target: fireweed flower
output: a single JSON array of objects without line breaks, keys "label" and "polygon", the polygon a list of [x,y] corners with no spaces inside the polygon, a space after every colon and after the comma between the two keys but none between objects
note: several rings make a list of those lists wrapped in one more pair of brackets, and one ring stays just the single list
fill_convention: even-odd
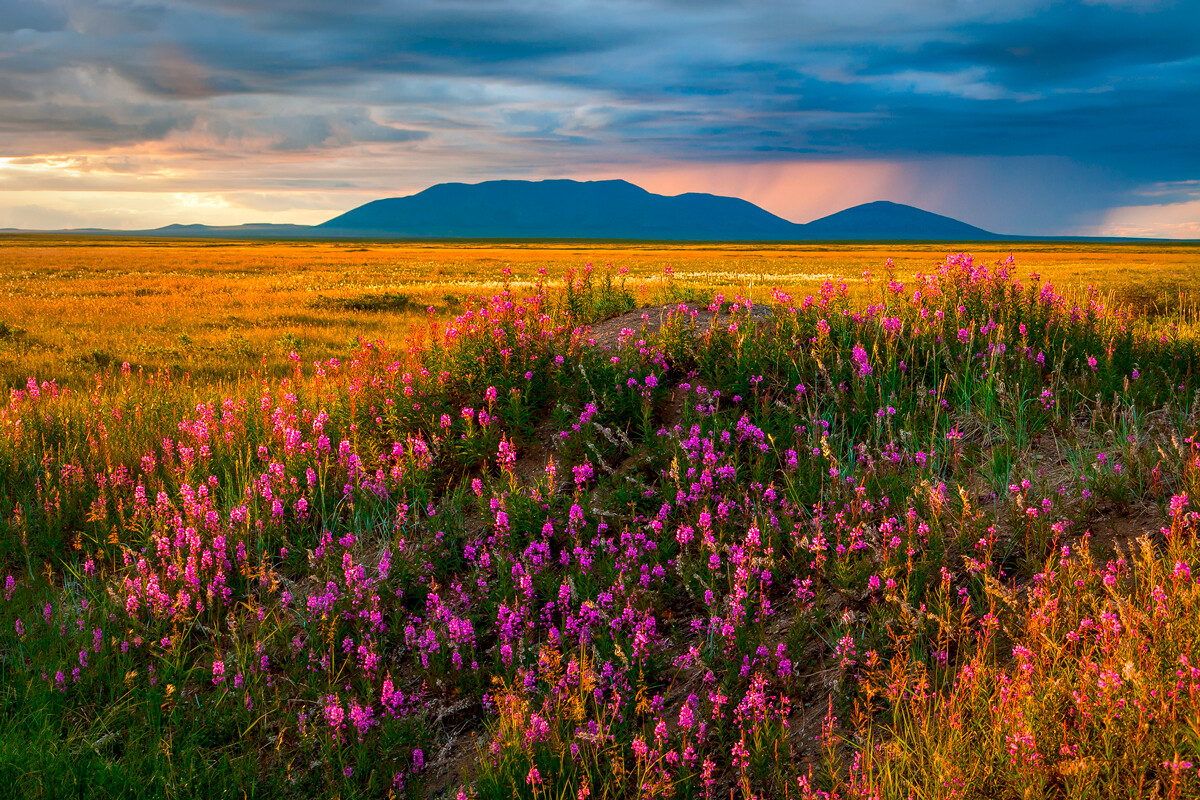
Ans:
[{"label": "fireweed flower", "polygon": [[[90,610],[76,598],[25,600],[12,629],[22,638],[27,620],[43,613],[56,661],[35,665],[48,689],[66,691],[109,637],[139,628],[156,658],[156,639],[193,619],[238,652],[238,665],[212,658],[211,689],[196,702],[224,699],[227,682],[251,709],[251,694],[300,691],[317,706],[298,715],[300,738],[346,743],[347,729],[369,749],[394,740],[392,725],[423,729],[430,711],[419,690],[406,698],[385,673],[390,666],[414,688],[428,674],[466,694],[498,673],[517,695],[483,696],[483,708],[521,721],[512,742],[543,746],[560,717],[531,701],[574,691],[619,716],[646,701],[645,726],[610,733],[588,717],[569,746],[577,764],[602,737],[643,758],[652,780],[667,782],[701,771],[710,792],[718,775],[745,764],[753,723],[786,718],[786,694],[805,686],[782,641],[761,631],[782,586],[810,618],[826,585],[868,601],[827,629],[843,669],[871,672],[882,657],[870,649],[859,663],[855,639],[901,596],[929,615],[946,599],[970,600],[958,567],[948,562],[937,599],[910,584],[909,562],[936,575],[940,561],[925,545],[955,529],[948,513],[932,519],[867,487],[865,475],[932,480],[931,505],[944,510],[962,447],[956,427],[945,438],[946,453],[924,450],[961,418],[958,399],[931,386],[920,356],[897,359],[936,342],[950,345],[948,368],[1019,371],[1022,390],[1049,412],[1099,378],[1097,357],[1061,363],[1063,325],[1091,326],[1095,309],[1073,309],[1056,292],[1014,291],[983,264],[959,256],[935,275],[917,277],[910,308],[903,284],[889,285],[886,302],[853,311],[833,283],[779,321],[809,335],[839,325],[838,340],[811,338],[857,377],[842,383],[801,366],[791,375],[746,362],[748,385],[786,421],[781,429],[717,402],[744,389],[694,374],[630,330],[619,354],[582,352],[594,390],[585,391],[575,343],[560,342],[537,305],[505,296],[459,317],[447,338],[479,345],[480,376],[499,385],[471,395],[442,364],[421,366],[419,354],[373,367],[369,343],[344,365],[321,362],[316,392],[299,372],[242,400],[203,403],[127,457],[128,466],[55,464],[42,485],[43,517],[67,513],[71,496],[96,496],[95,516],[127,515],[103,557],[80,551],[81,582],[113,588],[118,602]],[[548,498],[543,485],[488,477],[516,458],[506,410],[487,405],[555,358],[566,391],[555,411],[566,447],[545,467],[551,483],[564,464],[575,481]],[[609,509],[609,446],[631,408],[668,384],[686,395],[687,407],[655,422],[665,470],[630,473],[644,506]],[[704,672],[716,657],[729,666],[728,684],[712,675],[681,707],[673,730],[661,696],[636,698],[631,686],[643,663],[661,657],[666,642],[687,644],[675,666]],[[1026,480],[995,503],[1063,541],[1072,529],[1059,520],[1075,492],[1040,498]],[[1063,551],[1060,564],[1036,577],[1030,592],[1075,585],[1082,594],[1102,577],[1117,592],[1140,586],[1136,570],[1121,566],[1091,575]],[[1140,600],[1164,620],[1181,614],[1194,553],[1179,551]],[[1176,479],[1193,468],[1182,460],[1149,476],[1179,527],[1187,521],[1189,478]],[[34,382],[0,410],[0,430],[16,442],[20,409],[51,402],[52,389]],[[1088,480],[1075,485],[1086,499],[1121,469],[1119,451],[1082,464]],[[844,402],[850,417],[893,421],[869,447],[841,429],[845,415],[826,413]],[[1098,653],[1132,635],[1096,614],[1066,638],[1096,637]],[[694,601],[664,612],[653,593],[680,574],[695,580]],[[990,555],[1005,538],[993,529],[978,541],[966,570],[1006,578]],[[1120,702],[1121,662],[1101,665],[1088,683]],[[603,637],[616,647],[611,661],[583,666],[569,655]],[[909,393],[946,425],[912,432]],[[482,522],[445,534],[428,518],[462,511]],[[1017,676],[1051,665],[1036,648],[1013,654]],[[1037,308],[1028,329],[1016,340],[1010,296]],[[203,477],[232,454],[245,454],[246,483],[228,473]],[[422,748],[443,744],[427,737],[408,744],[412,773],[425,767]],[[125,405],[100,410],[110,432],[130,424]],[[1020,758],[1037,754],[1016,722],[1009,741]],[[1168,750],[1153,755],[1150,768],[1192,767]],[[187,645],[176,656],[203,674],[204,650]],[[987,353],[967,354],[955,335],[987,343]],[[869,383],[875,352],[891,386]],[[530,700],[519,715],[502,711],[514,696]],[[145,667],[129,681],[166,681]],[[960,680],[978,680],[983,664],[957,673]],[[526,781],[540,795],[542,776],[531,768]],[[393,777],[398,792],[411,769],[406,763]],[[1092,327],[1084,351],[1109,333]],[[951,647],[928,654],[946,668]],[[6,602],[17,596],[11,575],[3,586]],[[266,619],[283,635],[261,638]],[[476,462],[442,468],[464,453]],[[994,631],[999,623],[984,616],[978,628]],[[125,532],[137,529],[148,535],[135,544]],[[28,527],[17,508],[15,530]],[[1090,757],[1072,744],[1072,759]]]},{"label": "fireweed flower", "polygon": [[355,700],[351,700],[350,705],[350,715],[351,721],[355,728],[357,735],[358,741],[362,742],[367,731],[372,727],[379,724],[373,717],[373,711],[370,705],[360,706]]},{"label": "fireweed flower", "polygon": [[872,370],[869,357],[865,349],[859,343],[854,346],[852,353],[852,359],[857,369],[857,374],[861,377],[865,377],[872,374]]},{"label": "fireweed flower", "polygon": [[322,709],[324,717],[334,740],[340,742],[343,738],[342,731],[345,727],[345,713],[336,694],[330,694],[323,699],[323,705]]},{"label": "fireweed flower", "polygon": [[1181,493],[1172,497],[1169,504],[1170,512],[1173,517],[1178,517],[1183,514],[1184,510],[1187,506],[1189,501],[1189,496],[1185,493]]}]

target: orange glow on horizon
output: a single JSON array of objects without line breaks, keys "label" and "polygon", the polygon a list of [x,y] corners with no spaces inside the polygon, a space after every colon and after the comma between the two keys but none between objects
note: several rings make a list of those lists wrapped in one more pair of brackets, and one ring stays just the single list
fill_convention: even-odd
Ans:
[{"label": "orange glow on horizon", "polygon": [[858,204],[879,200],[904,201],[911,191],[904,191],[906,183],[911,179],[911,171],[905,164],[882,161],[847,160],[848,161],[739,164],[734,163],[685,165],[616,170],[586,177],[592,179],[624,178],[653,193],[672,195],[695,192],[737,197],[746,200],[790,221],[804,223]]}]

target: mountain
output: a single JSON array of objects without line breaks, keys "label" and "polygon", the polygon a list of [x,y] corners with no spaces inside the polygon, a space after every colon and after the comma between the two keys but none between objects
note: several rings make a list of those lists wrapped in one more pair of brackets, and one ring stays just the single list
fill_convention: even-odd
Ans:
[{"label": "mountain", "polygon": [[321,233],[313,226],[292,224],[253,223],[232,226],[212,226],[200,224],[181,224],[177,223],[146,231],[137,231],[123,232],[137,235],[186,238],[272,239],[293,239],[322,237]]},{"label": "mountain", "polygon": [[673,196],[656,195],[623,180],[580,182],[569,180],[524,181],[502,180],[476,184],[442,183],[413,195],[370,202],[317,226],[328,235],[409,238],[501,238],[800,241],[807,240],[990,240],[1004,237],[919,208],[883,201],[864,204],[804,225],[790,222],[741,199],[696,193]]},{"label": "mountain", "polygon": [[372,201],[315,226],[271,224],[251,224],[234,226],[170,225],[152,230],[128,231],[80,230],[39,232],[59,234],[218,239],[508,239],[716,241],[803,241],[890,240],[959,242],[992,241],[1070,241],[1117,242],[1130,240],[1107,237],[1039,237],[996,234],[943,215],[899,203],[880,201],[859,205],[805,224],[792,223],[742,199],[697,193],[668,196],[654,194],[624,180],[580,182],[571,180],[520,181],[504,180],[473,184],[449,183],[436,185],[413,195]]},{"label": "mountain", "polygon": [[887,201],[877,201],[852,207],[803,225],[803,238],[818,240],[874,239],[891,240],[961,240],[970,241],[1012,238],[990,232],[949,217],[929,212],[910,206]]},{"label": "mountain", "polygon": [[331,238],[328,233],[324,233],[314,226],[290,224],[255,223],[226,226],[215,226],[200,224],[180,224],[176,223],[153,229],[133,230],[124,229],[120,230],[97,228],[57,229],[59,230],[2,228],[0,234],[15,235],[58,235],[104,237],[128,237],[151,238],[239,240],[286,240]]},{"label": "mountain", "polygon": [[501,180],[472,185],[457,183],[439,184],[414,195],[371,202],[321,224],[319,228],[332,231],[419,238],[536,238],[707,240],[766,240],[795,238],[796,225],[738,198],[692,193],[670,197],[654,194],[623,180],[580,182],[568,180],[525,181]]}]

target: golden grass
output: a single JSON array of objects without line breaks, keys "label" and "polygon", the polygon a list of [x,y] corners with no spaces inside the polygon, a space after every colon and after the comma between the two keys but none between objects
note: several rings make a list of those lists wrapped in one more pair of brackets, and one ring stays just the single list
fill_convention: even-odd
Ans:
[{"label": "golden grass", "polygon": [[438,322],[458,312],[470,296],[487,296],[502,288],[502,268],[512,269],[512,288],[519,293],[533,287],[541,268],[552,283],[590,262],[597,271],[626,269],[639,299],[651,303],[662,288],[664,268],[672,268],[676,285],[708,298],[715,292],[742,293],[764,302],[774,286],[796,294],[812,291],[828,278],[844,276],[853,284],[867,267],[879,273],[887,257],[894,260],[900,279],[934,265],[947,253],[965,249],[988,261],[1015,254],[1019,274],[1038,272],[1060,286],[1096,286],[1142,309],[1171,313],[1193,309],[1200,298],[1200,245],[1015,244],[718,245],[551,243],[209,242],[13,235],[0,238],[0,387],[23,383],[29,375],[66,381],[87,379],[98,365],[126,362],[151,369],[173,367],[201,376],[230,377],[256,368],[279,372],[293,348],[306,360],[342,355],[357,336],[399,344],[414,327],[427,324],[426,307],[434,305]]}]

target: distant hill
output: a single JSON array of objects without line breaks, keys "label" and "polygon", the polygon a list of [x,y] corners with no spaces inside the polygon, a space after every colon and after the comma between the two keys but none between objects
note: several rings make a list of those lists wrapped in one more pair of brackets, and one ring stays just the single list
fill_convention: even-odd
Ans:
[{"label": "distant hill", "polygon": [[370,202],[317,226],[331,233],[421,238],[527,238],[697,240],[780,240],[853,239],[966,240],[995,239],[1000,236],[949,218],[904,205],[882,201],[852,208],[804,225],[790,222],[741,199],[694,193],[670,197],[654,194],[623,180],[580,182],[569,180],[526,181],[506,180],[473,184],[440,184],[413,195]]},{"label": "distant hill", "polygon": [[411,196],[373,201],[319,225],[321,229],[424,238],[522,238],[721,240],[792,239],[797,226],[742,199],[693,193],[670,197],[654,194],[623,180],[580,182],[568,180],[527,181],[503,180],[472,185],[457,183],[440,184]]},{"label": "distant hill", "polygon": [[718,241],[799,241],[888,240],[964,242],[983,241],[1133,241],[1106,237],[1039,237],[996,234],[949,217],[894,202],[878,201],[855,206],[805,224],[792,223],[742,199],[697,193],[668,196],[654,194],[626,181],[502,180],[475,184],[441,183],[412,195],[372,201],[318,225],[255,224],[220,226],[174,224],[151,230],[129,231],[82,230],[42,232],[90,235],[228,239],[508,239]]},{"label": "distant hill", "polygon": [[1007,238],[947,217],[900,204],[882,201],[857,206],[807,224],[792,223],[741,199],[696,193],[668,196],[654,194],[623,180],[584,182],[568,180],[525,181],[505,180],[475,184],[443,183],[410,196],[376,200],[316,226],[332,235],[387,236],[401,238],[511,238],[800,241],[807,240],[990,240]]},{"label": "distant hill", "polygon": [[803,238],[835,240],[856,239],[910,240],[990,240],[1008,238],[948,217],[905,205],[887,201],[877,201],[852,207],[801,226],[803,230]]},{"label": "distant hill", "polygon": [[290,224],[253,223],[233,226],[211,226],[200,224],[173,224],[146,231],[130,232],[144,235],[187,238],[242,238],[255,239],[259,238],[274,239],[312,238],[323,235],[313,226]]}]

